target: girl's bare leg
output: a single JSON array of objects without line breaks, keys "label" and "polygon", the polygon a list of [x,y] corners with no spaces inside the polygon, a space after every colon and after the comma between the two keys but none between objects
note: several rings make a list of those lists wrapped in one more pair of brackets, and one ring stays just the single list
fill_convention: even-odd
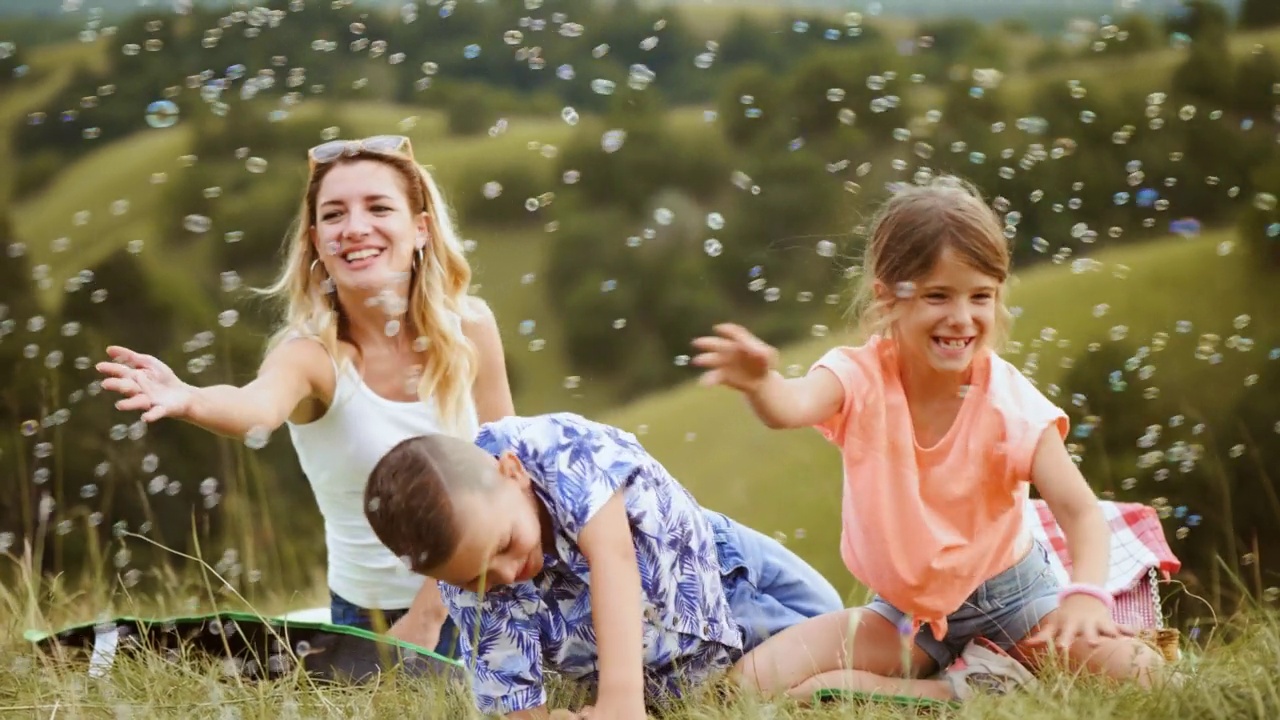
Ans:
[{"label": "girl's bare leg", "polygon": [[820,616],[794,626],[770,638],[745,656],[735,666],[732,673],[736,683],[766,695],[784,694],[802,702],[808,702],[817,690],[834,689],[945,699],[954,698],[953,692],[947,681],[918,679],[937,670],[936,662],[909,637],[903,637],[894,625],[878,614],[861,608],[851,608]]},{"label": "girl's bare leg", "polygon": [[[1076,672],[1084,672],[1123,681],[1135,681],[1143,688],[1150,688],[1165,665],[1163,656],[1144,642],[1135,637],[1100,638],[1098,645],[1091,645],[1083,639],[1076,640],[1061,656],[1069,670]],[[1027,664],[1037,671],[1052,658],[1048,645],[1035,646],[1020,642],[1016,647],[1015,655],[1020,654]],[[1029,637],[1040,631],[1038,627],[1031,631]],[[1047,621],[1052,617],[1052,613],[1041,622]]]}]

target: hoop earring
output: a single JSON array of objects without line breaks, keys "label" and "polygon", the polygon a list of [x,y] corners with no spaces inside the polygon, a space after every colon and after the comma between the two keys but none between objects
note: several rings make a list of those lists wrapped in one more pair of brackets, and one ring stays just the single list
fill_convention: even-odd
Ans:
[{"label": "hoop earring", "polygon": [[420,247],[416,248],[415,255],[417,263],[413,266],[415,270],[422,266],[424,259],[424,249]]},{"label": "hoop earring", "polygon": [[315,269],[316,265],[320,262],[318,256],[310,265],[309,269],[309,273],[313,274]]}]

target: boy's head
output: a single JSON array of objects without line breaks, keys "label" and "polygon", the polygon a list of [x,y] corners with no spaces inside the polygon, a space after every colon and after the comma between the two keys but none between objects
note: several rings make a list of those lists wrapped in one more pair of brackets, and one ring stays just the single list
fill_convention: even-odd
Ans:
[{"label": "boy's head", "polygon": [[533,494],[529,475],[515,454],[507,452],[496,459],[471,443],[452,436],[433,434],[409,438],[397,444],[379,460],[371,474],[364,494],[365,514],[378,539],[414,571],[470,591],[530,580],[542,570],[542,506]]}]

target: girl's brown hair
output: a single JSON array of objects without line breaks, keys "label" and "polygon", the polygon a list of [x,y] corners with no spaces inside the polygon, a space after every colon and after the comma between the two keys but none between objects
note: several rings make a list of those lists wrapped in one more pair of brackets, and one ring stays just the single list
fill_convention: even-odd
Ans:
[{"label": "girl's brown hair", "polygon": [[[970,267],[998,281],[997,322],[991,336],[991,348],[1001,349],[1008,336],[1012,318],[1004,302],[1011,261],[1011,253],[998,216],[983,200],[979,191],[970,183],[955,176],[943,175],[919,185],[905,184],[895,191],[873,218],[852,307],[860,334],[890,336],[895,316],[895,302],[901,289],[912,290],[912,285],[928,275],[945,250],[949,249]],[[877,282],[889,290],[887,295],[876,295]]]},{"label": "girl's brown hair", "polygon": [[477,371],[476,349],[462,331],[459,320],[467,314],[466,300],[472,274],[440,191],[429,172],[407,156],[360,151],[314,167],[297,216],[286,236],[286,259],[276,282],[261,292],[283,300],[283,316],[279,327],[267,343],[267,353],[288,338],[300,336],[317,339],[336,360],[339,340],[350,342],[348,323],[336,296],[324,287],[327,279],[317,263],[319,257],[310,233],[316,221],[316,199],[323,179],[337,165],[365,161],[380,162],[398,171],[412,214],[426,212],[429,235],[420,263],[415,259],[410,278],[403,331],[413,333],[416,346],[425,343],[425,358],[417,388],[419,399],[437,404],[443,425],[452,432],[470,432],[467,402]]}]

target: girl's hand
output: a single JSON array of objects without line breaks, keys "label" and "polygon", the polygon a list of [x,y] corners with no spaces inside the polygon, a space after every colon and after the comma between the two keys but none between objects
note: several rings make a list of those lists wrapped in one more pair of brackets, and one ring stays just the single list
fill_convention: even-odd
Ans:
[{"label": "girl's hand", "polygon": [[693,365],[710,369],[699,378],[702,385],[714,385],[721,384],[748,393],[754,392],[764,381],[777,362],[777,350],[753,335],[743,327],[735,324],[722,324],[715,326],[716,336],[699,337],[693,341],[693,347],[703,351],[692,359]]},{"label": "girl's hand", "polygon": [[152,356],[141,354],[119,346],[107,347],[107,352],[115,362],[101,362],[96,365],[97,370],[108,377],[102,383],[102,388],[124,395],[125,399],[116,402],[115,407],[123,411],[143,410],[142,421],[150,423],[165,417],[180,418],[186,416],[190,409],[195,388],[181,381],[167,365]]},{"label": "girl's hand", "polygon": [[1098,645],[1102,638],[1133,634],[1132,629],[1121,627],[1115,624],[1109,609],[1099,599],[1083,594],[1073,594],[1064,598],[1058,609],[1045,618],[1037,632],[1026,640],[1029,645],[1042,645],[1052,642],[1062,651],[1068,650],[1078,640],[1082,639],[1092,647]]}]

